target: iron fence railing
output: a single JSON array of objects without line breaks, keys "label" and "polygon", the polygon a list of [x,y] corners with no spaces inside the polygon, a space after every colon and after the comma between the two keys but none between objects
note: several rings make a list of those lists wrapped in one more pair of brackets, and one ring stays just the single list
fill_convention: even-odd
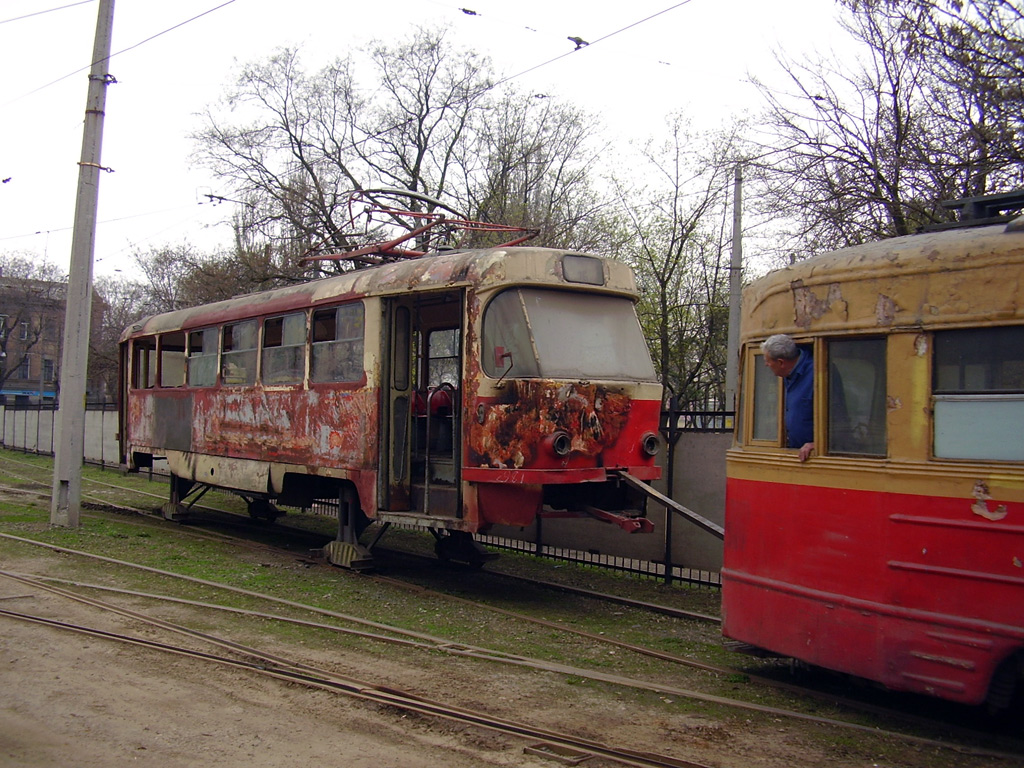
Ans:
[{"label": "iron fence railing", "polygon": [[[656,561],[624,555],[616,555],[545,544],[534,540],[477,533],[474,539],[491,548],[524,554],[546,559],[602,568],[641,577],[711,588],[721,588],[721,575],[716,571],[690,568],[680,564],[672,564],[667,573],[664,561]],[[338,503],[330,500],[319,500],[314,502],[311,511],[316,514],[337,518],[338,513]],[[421,526],[404,526],[393,522],[392,527],[423,531]]]}]

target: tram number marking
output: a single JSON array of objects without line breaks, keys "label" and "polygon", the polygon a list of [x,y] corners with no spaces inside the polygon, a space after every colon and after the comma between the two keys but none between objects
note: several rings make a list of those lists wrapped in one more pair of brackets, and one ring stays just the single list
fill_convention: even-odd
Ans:
[{"label": "tram number marking", "polygon": [[526,473],[521,471],[504,470],[497,473],[496,482],[510,484],[526,484]]}]

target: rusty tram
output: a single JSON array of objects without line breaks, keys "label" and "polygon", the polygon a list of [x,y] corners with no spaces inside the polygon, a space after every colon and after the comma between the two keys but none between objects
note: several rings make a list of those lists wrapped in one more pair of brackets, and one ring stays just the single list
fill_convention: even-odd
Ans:
[{"label": "rusty tram", "polygon": [[[727,456],[726,534],[723,575],[723,634],[753,650],[766,651],[877,682],[890,689],[917,692],[965,703],[1006,707],[1024,677],[1024,231],[1024,218],[994,225],[929,232],[821,254],[756,280],[745,291],[742,310],[740,411],[734,444]],[[764,363],[758,344],[773,333],[789,333],[814,360],[814,454],[804,463],[785,445],[782,386]]]},{"label": "rusty tram", "polygon": [[358,537],[370,521],[418,526],[435,533],[438,556],[477,563],[489,557],[472,537],[496,524],[526,527],[539,516],[596,516],[631,531],[650,531],[642,495],[622,479],[645,481],[660,476],[655,461],[662,394],[635,311],[636,283],[627,265],[594,255],[534,247],[499,247],[481,250],[449,251],[392,261],[289,287],[153,316],[126,329],[121,339],[121,451],[128,469],[146,468],[165,458],[172,478],[164,516],[179,517],[205,488],[227,489],[245,498],[252,516],[274,518],[283,506],[308,507],[317,499],[339,500],[339,533],[327,551],[335,563],[357,567],[371,556]]}]

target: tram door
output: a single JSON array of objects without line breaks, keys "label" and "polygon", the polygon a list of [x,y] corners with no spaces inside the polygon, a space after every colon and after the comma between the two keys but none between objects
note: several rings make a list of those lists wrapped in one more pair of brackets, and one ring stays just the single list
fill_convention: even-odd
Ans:
[{"label": "tram door", "polygon": [[410,436],[412,420],[413,388],[412,372],[413,360],[413,302],[401,299],[392,299],[384,303],[384,345],[383,364],[384,388],[387,394],[383,403],[382,423],[380,507],[385,510],[411,510],[411,480],[410,471],[411,447]]},{"label": "tram door", "polygon": [[388,395],[385,402],[387,436],[381,462],[387,486],[382,493],[383,509],[440,517],[457,517],[461,515],[460,482],[461,415],[463,314],[464,298],[460,290],[389,299],[385,305]]}]

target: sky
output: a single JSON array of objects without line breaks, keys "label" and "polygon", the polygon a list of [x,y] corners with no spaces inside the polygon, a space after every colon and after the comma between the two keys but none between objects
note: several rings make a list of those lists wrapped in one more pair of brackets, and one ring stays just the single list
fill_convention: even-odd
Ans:
[{"label": "sky", "polygon": [[[174,0],[115,0],[111,72],[116,81],[107,91],[101,165],[111,170],[100,175],[94,275],[141,280],[132,253],[186,243],[208,250],[231,247],[230,206],[212,202],[206,195],[230,196],[230,191],[194,161],[191,134],[201,126],[197,114],[221,97],[241,63],[264,59],[281,46],[298,46],[309,71],[370,42],[406,39],[416,24],[450,26],[451,42],[491,57],[496,71],[526,91],[561,97],[599,116],[613,145],[657,136],[667,114],[681,109],[699,127],[713,128],[744,112],[755,113],[761,106],[748,77],[775,74],[775,50],[793,58],[827,48],[838,37],[832,0],[635,0],[615,3],[604,0],[359,0]],[[0,89],[0,254],[31,254],[68,268],[89,69],[99,0],[0,0],[0,59],[5,73]],[[579,37],[592,43],[578,50],[568,37]]]}]

